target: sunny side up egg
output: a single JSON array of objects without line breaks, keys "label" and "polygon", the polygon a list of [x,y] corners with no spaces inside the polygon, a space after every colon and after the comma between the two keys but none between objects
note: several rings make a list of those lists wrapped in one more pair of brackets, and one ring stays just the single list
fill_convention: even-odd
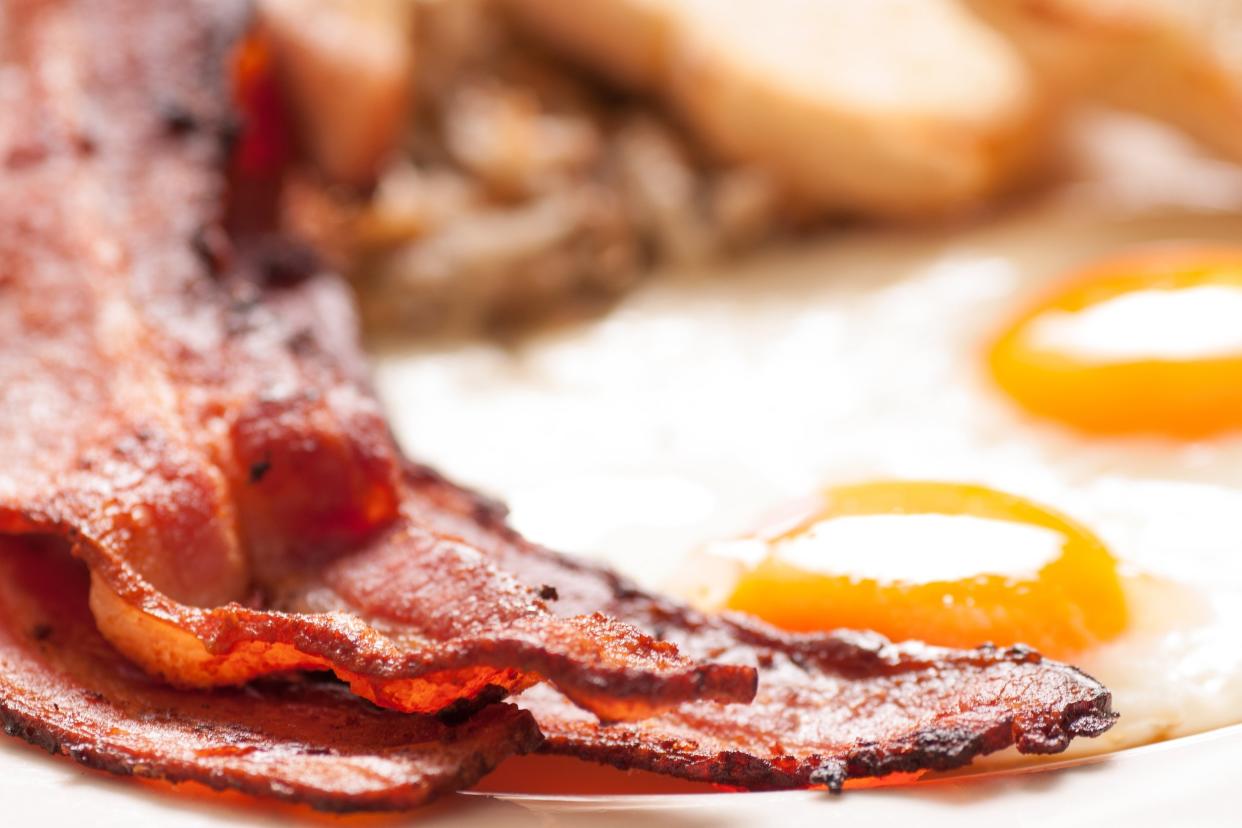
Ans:
[{"label": "sunny side up egg", "polygon": [[[912,639],[956,647],[1025,644],[1101,678],[1113,691],[1122,720],[1100,740],[1074,744],[1069,756],[1097,753],[1228,724],[1242,717],[1238,654],[1228,640],[1242,617],[1239,587],[1213,585],[1202,561],[1171,578],[1137,566],[1122,566],[1098,537],[1080,523],[1032,501],[981,485],[932,481],[888,480],[837,486],[800,503],[798,509],[745,538],[714,543],[690,558],[677,581],[684,596],[705,610],[746,612],[790,631],[871,629],[897,641]],[[981,766],[1005,764],[1019,757],[1007,755],[982,761]]]},{"label": "sunny side up egg", "polygon": [[[1172,236],[1239,237],[1242,222],[1114,223],[1074,221],[1057,228],[1020,222],[976,236],[897,249],[885,235],[758,261],[746,272],[708,283],[658,285],[640,294],[603,321],[550,333],[514,348],[478,345],[379,360],[380,386],[411,449],[509,500],[517,527],[549,545],[600,557],[651,587],[672,588],[710,609],[742,608],[790,628],[868,627],[892,636],[956,645],[1022,641],[1083,668],[1109,685],[1122,720],[1103,738],[1074,743],[1073,754],[1102,752],[1242,721],[1242,447],[1238,431],[1202,427],[1194,405],[1135,427],[1125,416],[1138,403],[1114,404],[1106,421],[1085,426],[1071,415],[1092,400],[1119,401],[1128,388],[1158,395],[1162,375],[1110,374],[1110,362],[1145,361],[1172,333],[1146,323],[1147,351],[1117,342],[1104,360],[1084,357],[1086,333],[1072,331],[1065,348],[1076,371],[1101,371],[1075,385],[1046,358],[1057,336],[1091,319],[1066,317],[1129,291],[1079,276],[1049,292],[1057,274],[1129,246]],[[1125,272],[1136,289],[1150,292],[1195,273],[1225,281],[1218,258]],[[1030,404],[1032,387],[1071,413]],[[1066,291],[1086,291],[1092,302],[1061,301]],[[1145,318],[1124,305],[1103,315]],[[1099,279],[1119,276],[1111,264]]]},{"label": "sunny side up egg", "polygon": [[1033,304],[997,340],[989,352],[989,366],[998,385],[1029,412],[1096,434],[1148,433],[1176,438],[1199,438],[1242,428],[1242,248],[1178,246],[1133,251],[1092,264]]},{"label": "sunny side up egg", "polygon": [[[896,640],[916,639],[947,646],[1028,644],[1046,655],[1083,666],[1120,690],[1123,702],[1140,683],[1165,684],[1135,671],[1154,632],[1183,649],[1166,668],[1216,658],[1222,670],[1236,670],[1236,657],[1219,635],[1208,634],[1222,649],[1196,651],[1195,638],[1241,616],[1231,608],[1204,608],[1228,593],[1215,585],[1160,578],[1133,566],[1122,569],[1109,549],[1088,527],[1027,499],[980,485],[930,481],[888,480],[837,486],[801,502],[787,516],[744,539],[710,545],[704,555],[693,557],[682,578],[682,590],[703,609],[746,612],[790,631],[870,629]],[[1017,316],[987,350],[986,360],[997,388],[1029,412],[1091,435],[1153,434],[1176,440],[1202,438],[1242,428],[1242,248],[1174,246],[1138,250],[1114,256],[1070,276]],[[1100,744],[1075,746],[1078,753],[1147,741],[1209,717],[1196,709],[1188,714],[1140,715],[1127,720]],[[1158,732],[1162,718],[1170,732]]]},{"label": "sunny side up egg", "polygon": [[790,631],[870,629],[896,640],[918,639],[946,646],[971,647],[988,640],[1002,646],[1024,643],[1051,657],[1069,660],[1122,635],[1128,627],[1128,610],[1115,559],[1086,527],[1029,501],[978,485],[917,481],[890,481],[842,486],[826,491],[806,513],[775,530],[715,551],[749,564],[730,586],[723,607],[752,614]]}]

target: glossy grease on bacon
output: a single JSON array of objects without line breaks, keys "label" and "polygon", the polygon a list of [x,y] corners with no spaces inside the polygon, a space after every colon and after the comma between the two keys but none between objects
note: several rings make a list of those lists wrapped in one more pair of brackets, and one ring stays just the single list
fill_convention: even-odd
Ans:
[{"label": "glossy grease on bacon", "polygon": [[172,689],[133,667],[98,634],[87,606],[88,577],[84,567],[70,558],[61,543],[0,537],[0,719],[6,732],[86,765],[120,774],[176,782],[193,781],[218,789],[305,803],[320,809],[338,811],[407,809],[440,794],[470,786],[507,756],[533,749],[542,739],[530,715],[509,704],[491,706],[455,727],[433,717],[378,710],[333,681],[267,679],[239,689],[191,691]]}]

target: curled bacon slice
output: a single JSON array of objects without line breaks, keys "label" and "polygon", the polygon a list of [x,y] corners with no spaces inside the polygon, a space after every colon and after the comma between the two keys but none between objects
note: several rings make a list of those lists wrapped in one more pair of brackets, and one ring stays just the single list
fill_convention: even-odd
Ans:
[{"label": "curled bacon slice", "polygon": [[122,774],[177,782],[192,781],[216,788],[305,803],[325,810],[389,810],[417,806],[437,794],[468,787],[507,756],[536,748],[541,738],[530,714],[507,704],[488,706],[461,725],[451,726],[433,717],[379,710],[335,683],[312,680],[264,680],[240,689],[190,691],[173,689],[135,669],[99,635],[87,606],[88,575],[55,542],[0,538],[0,720],[6,732],[90,766]]},{"label": "curled bacon slice", "polygon": [[406,472],[424,518],[486,550],[502,566],[553,586],[558,592],[557,610],[569,614],[591,606],[632,624],[698,658],[753,665],[759,672],[759,692],[751,705],[696,702],[639,722],[602,727],[554,693],[533,687],[519,702],[533,712],[546,737],[544,751],[750,789],[779,789],[821,784],[837,791],[847,779],[964,766],[975,757],[1013,746],[1025,754],[1062,752],[1074,736],[1098,736],[1114,723],[1110,693],[1095,680],[1070,666],[1047,660],[1027,648],[956,650],[914,643],[894,644],[870,633],[788,634],[747,616],[707,616],[670,600],[642,592],[611,571],[530,544],[505,525],[503,508],[452,484],[430,470],[412,465]]},{"label": "curled bacon slice", "polygon": [[6,122],[0,153],[9,163],[0,197],[0,509],[0,534],[58,534],[92,570],[91,607],[102,634],[135,662],[177,686],[232,686],[275,671],[332,669],[366,699],[407,712],[476,706],[545,679],[603,719],[634,719],[691,699],[750,700],[756,676],[748,666],[696,664],[665,643],[594,611],[565,617],[549,611],[539,583],[522,580],[454,536],[439,533],[409,513],[399,451],[360,375],[351,305],[336,279],[317,276],[295,250],[259,241],[233,253],[215,215],[222,204],[221,126],[229,116],[222,90],[224,49],[236,33],[232,2],[22,0],[7,8],[7,107],[27,115]]}]

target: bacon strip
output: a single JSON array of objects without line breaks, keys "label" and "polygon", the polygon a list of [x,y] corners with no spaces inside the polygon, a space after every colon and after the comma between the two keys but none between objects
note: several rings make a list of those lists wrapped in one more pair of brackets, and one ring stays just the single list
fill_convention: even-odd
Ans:
[{"label": "bacon strip", "polygon": [[452,536],[437,533],[408,513],[399,452],[360,374],[351,306],[337,280],[317,276],[287,248],[256,241],[234,254],[217,223],[222,197],[220,134],[229,116],[222,88],[225,48],[236,36],[237,3],[21,0],[6,7],[6,108],[25,117],[7,120],[0,151],[8,166],[0,206],[0,453],[0,533],[60,535],[91,568],[91,607],[102,633],[132,660],[173,684],[190,687],[233,685],[273,672],[332,669],[368,700],[407,712],[468,709],[546,679],[593,713],[611,720],[635,719],[693,698],[750,700],[756,683],[750,667],[696,663],[632,627],[593,612],[567,617],[550,613],[538,582],[523,581]]},{"label": "bacon strip", "polygon": [[0,722],[6,732],[92,767],[116,773],[177,782],[192,781],[216,788],[305,803],[324,810],[388,810],[415,807],[437,794],[468,787],[507,756],[536,748],[541,738],[531,716],[511,705],[492,705],[455,728],[432,717],[378,710],[334,682],[265,680],[237,690],[191,691],[173,689],[135,669],[98,634],[87,606],[87,571],[52,542],[0,538]]},{"label": "bacon strip", "polygon": [[[0,494],[9,531],[48,529],[70,536],[92,533],[142,566],[159,567],[161,549],[176,555],[159,575],[173,589],[205,601],[222,600],[237,587],[226,578],[235,548],[210,524],[224,484],[167,413],[161,417],[162,386],[141,384],[141,374],[158,358],[126,324],[136,311],[118,285],[132,266],[152,282],[201,269],[187,245],[209,218],[219,195],[214,181],[197,171],[216,160],[213,136],[194,137],[195,120],[217,117],[188,73],[219,64],[213,41],[231,36],[226,5],[167,3],[154,11],[139,4],[31,2],[6,2],[0,22],[0,99],[13,117],[0,120],[0,340]],[[6,732],[96,767],[121,773],[225,787],[341,810],[412,807],[440,791],[467,786],[506,756],[532,748],[540,738],[529,716],[511,707],[487,707],[461,728],[451,728],[432,718],[379,711],[337,686],[320,683],[262,683],[240,691],[178,692],[146,677],[100,638],[87,608],[87,582],[82,565],[69,566],[53,544],[0,542],[0,718]],[[211,336],[210,325],[187,317],[181,333]],[[126,225],[151,232],[145,245],[120,232]],[[183,279],[188,301],[204,290]],[[80,543],[80,552],[103,556],[94,543]],[[151,74],[164,80],[157,96]],[[134,575],[130,589],[148,588]]]},{"label": "bacon strip", "polygon": [[638,768],[690,779],[760,790],[796,788],[820,784],[837,791],[847,779],[964,766],[975,757],[1016,745],[1020,753],[1060,753],[1075,736],[1096,736],[1112,726],[1111,695],[1100,683],[1070,666],[1044,659],[1028,648],[956,650],[913,643],[893,644],[871,633],[789,634],[744,616],[706,616],[676,602],[642,592],[611,571],[530,544],[505,525],[504,508],[450,483],[429,469],[412,465],[406,472],[425,519],[485,550],[505,568],[552,585],[558,592],[557,610],[569,614],[590,606],[632,624],[698,658],[751,665],[759,671],[759,692],[751,705],[696,702],[638,723],[602,727],[554,693],[534,687],[519,702],[533,712],[546,737],[543,750],[628,768]]}]

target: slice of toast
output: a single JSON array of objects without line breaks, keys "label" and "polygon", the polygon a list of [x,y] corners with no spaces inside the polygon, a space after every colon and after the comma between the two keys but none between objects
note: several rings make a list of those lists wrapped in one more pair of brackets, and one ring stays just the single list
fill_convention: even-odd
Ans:
[{"label": "slice of toast", "polygon": [[657,87],[665,75],[674,27],[673,11],[678,0],[613,0],[578,2],[562,0],[499,0],[508,5],[516,20],[525,28],[587,66],[606,75],[609,79],[631,90],[647,90]]},{"label": "slice of toast", "polygon": [[510,10],[523,26],[576,58],[631,86],[661,96],[686,122],[708,148],[726,160],[750,163],[772,174],[789,198],[811,212],[837,211],[883,217],[916,217],[953,212],[973,205],[1009,186],[1026,170],[1041,140],[1049,109],[1042,88],[1017,52],[996,32],[953,0],[602,0],[579,4],[556,0],[506,0]]},{"label": "slice of toast", "polygon": [[1038,71],[1058,79],[1069,94],[1083,94],[1172,123],[1217,152],[1235,160],[1242,159],[1242,0],[987,0],[970,0],[972,7],[1010,36],[1027,54]]}]

